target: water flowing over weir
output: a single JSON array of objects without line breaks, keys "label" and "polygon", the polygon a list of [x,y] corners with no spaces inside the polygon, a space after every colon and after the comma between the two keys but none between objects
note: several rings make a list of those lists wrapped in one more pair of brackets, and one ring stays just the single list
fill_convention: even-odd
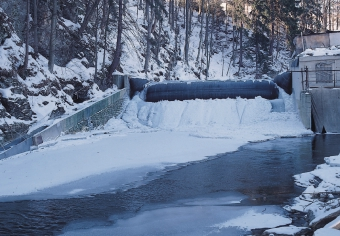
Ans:
[{"label": "water flowing over weir", "polygon": [[302,125],[289,131],[293,133],[288,134],[288,128],[297,123],[291,121],[297,120],[295,109],[292,99],[288,96],[281,100],[279,112],[275,112],[274,100],[269,100],[259,97],[252,99],[237,98],[235,99],[214,99],[205,100],[201,99],[180,101],[161,101],[156,103],[146,102],[141,99],[137,94],[129,103],[122,117],[123,120],[133,127],[148,126],[146,127],[158,128],[167,130],[171,129],[187,131],[194,131],[195,134],[197,130],[207,130],[207,132],[215,132],[214,128],[216,128],[218,133],[225,132],[229,132],[231,129],[237,131],[237,130],[248,129],[250,125],[254,129],[262,129],[258,126],[265,124],[269,127],[274,127],[276,121],[280,120],[286,124],[277,128],[290,136],[298,135],[296,131],[301,132]]}]

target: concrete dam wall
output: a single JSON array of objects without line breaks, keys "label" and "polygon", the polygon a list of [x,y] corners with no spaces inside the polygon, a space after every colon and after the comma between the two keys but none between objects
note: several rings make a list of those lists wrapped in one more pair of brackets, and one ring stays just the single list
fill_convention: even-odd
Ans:
[{"label": "concrete dam wall", "polygon": [[312,118],[314,122],[314,126],[315,132],[322,133],[340,133],[340,89],[334,89],[321,88],[317,89],[313,89],[310,91],[311,95]]}]

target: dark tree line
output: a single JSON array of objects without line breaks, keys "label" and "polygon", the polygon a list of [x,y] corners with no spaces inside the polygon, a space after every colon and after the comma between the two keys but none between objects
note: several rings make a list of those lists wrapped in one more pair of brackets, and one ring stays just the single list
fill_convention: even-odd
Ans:
[{"label": "dark tree line", "polygon": [[[185,65],[189,68],[190,42],[194,23],[193,13],[198,12],[199,40],[195,64],[198,69],[198,77],[204,76],[209,77],[210,60],[214,53],[214,35],[221,31],[225,31],[229,40],[224,46],[230,45],[232,49],[231,60],[227,68],[227,74],[231,65],[238,66],[238,74],[244,66],[245,57],[251,53],[255,63],[255,72],[258,77],[270,70],[271,63],[275,60],[284,43],[292,48],[292,41],[296,34],[339,29],[340,0],[234,0],[230,1],[210,0],[140,0],[136,1],[137,14],[143,13],[145,30],[144,41],[145,49],[143,53],[145,75],[151,70],[150,59],[154,58],[158,64],[161,45],[164,40],[164,23],[167,22],[174,36],[174,47],[170,56],[167,78],[170,78],[171,72],[176,65],[179,57],[183,60]],[[63,27],[71,37],[70,52],[79,53],[77,42],[81,42],[86,35],[94,35],[95,40],[92,45],[93,63],[95,67],[95,78],[99,77],[110,80],[112,77],[112,73],[120,69],[120,60],[122,49],[124,30],[124,20],[129,14],[126,10],[126,0],[50,0],[46,1],[36,0],[27,0],[26,7],[25,42],[33,47],[34,51],[33,56],[37,57],[40,52],[49,59],[48,68],[52,74],[56,60],[56,42],[58,25]],[[64,23],[63,18],[73,18],[72,21],[81,23],[77,29],[70,30]],[[98,71],[98,63],[101,59],[97,57],[99,48],[104,48],[104,55],[102,59],[103,69]],[[22,70],[26,72],[29,52],[27,45],[24,63]],[[49,37],[47,49],[42,48],[41,43],[42,37]],[[114,30],[116,35],[115,42],[108,38],[108,33]],[[107,53],[111,53],[109,62],[105,61]],[[40,37],[42,30],[47,33]],[[105,68],[106,63],[111,64]],[[51,30],[47,31],[48,25]],[[82,19],[77,18],[82,15]],[[180,34],[181,30],[184,34]]]}]

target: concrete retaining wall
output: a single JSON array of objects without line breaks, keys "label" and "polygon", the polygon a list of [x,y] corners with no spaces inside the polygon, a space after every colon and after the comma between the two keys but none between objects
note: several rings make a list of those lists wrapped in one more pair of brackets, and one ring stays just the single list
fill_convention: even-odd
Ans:
[{"label": "concrete retaining wall", "polygon": [[300,93],[299,108],[299,112],[301,120],[306,129],[310,129],[312,128],[311,121],[311,94],[307,92],[302,92]]},{"label": "concrete retaining wall", "polygon": [[[102,100],[97,102],[86,108],[72,115],[49,127],[43,131],[33,136],[33,145],[38,145],[44,142],[56,139],[58,137],[63,133],[73,133],[81,131],[85,131],[99,126],[100,124],[104,124],[111,118],[118,114],[125,99],[127,99],[128,95],[127,89],[122,89],[116,93]],[[105,115],[104,117],[100,117],[100,115]]]},{"label": "concrete retaining wall", "polygon": [[11,148],[1,153],[0,154],[0,160],[17,154],[25,152],[30,151],[30,149],[33,143],[32,140],[32,138],[29,138]]},{"label": "concrete retaining wall", "polygon": [[0,155],[0,160],[5,158],[31,150],[31,147],[41,144],[44,142],[56,139],[58,137],[63,133],[73,133],[90,130],[105,124],[110,119],[119,115],[122,111],[124,103],[129,97],[130,87],[128,77],[120,75],[114,75],[114,80],[117,86],[121,90],[99,101],[94,103],[90,106],[70,116],[47,128],[42,131],[38,129],[37,132],[32,132],[25,140],[3,152]]},{"label": "concrete retaining wall", "polygon": [[335,89],[319,88],[317,89],[313,89],[310,91],[312,95],[312,113],[315,126],[315,131],[321,133],[325,131],[328,133],[340,133],[340,89]]}]

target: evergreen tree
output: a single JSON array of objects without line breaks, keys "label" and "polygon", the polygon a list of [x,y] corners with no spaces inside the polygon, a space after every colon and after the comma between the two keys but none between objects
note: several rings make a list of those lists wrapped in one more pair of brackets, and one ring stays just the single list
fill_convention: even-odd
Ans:
[{"label": "evergreen tree", "polygon": [[256,78],[261,78],[262,74],[268,72],[268,52],[269,40],[267,36],[269,33],[268,23],[269,21],[269,14],[270,8],[265,0],[254,0],[252,3],[251,20],[251,24],[253,29],[253,33],[251,39],[252,44],[255,45],[255,52],[256,74]]}]

